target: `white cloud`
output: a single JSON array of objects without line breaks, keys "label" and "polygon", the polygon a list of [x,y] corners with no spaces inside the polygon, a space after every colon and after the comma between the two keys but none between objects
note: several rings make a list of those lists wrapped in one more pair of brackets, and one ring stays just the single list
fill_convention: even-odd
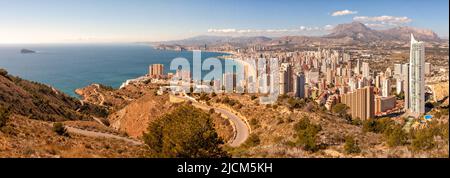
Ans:
[{"label": "white cloud", "polygon": [[347,15],[356,14],[359,12],[355,11],[346,10],[342,10],[340,11],[336,11],[332,13],[332,16],[342,16]]},{"label": "white cloud", "polygon": [[379,24],[388,25],[400,25],[408,23],[412,21],[413,20],[409,18],[405,16],[406,17],[399,17],[383,15],[384,16],[376,16],[372,17],[364,16],[357,16],[352,19],[355,21],[366,22],[370,22]]}]

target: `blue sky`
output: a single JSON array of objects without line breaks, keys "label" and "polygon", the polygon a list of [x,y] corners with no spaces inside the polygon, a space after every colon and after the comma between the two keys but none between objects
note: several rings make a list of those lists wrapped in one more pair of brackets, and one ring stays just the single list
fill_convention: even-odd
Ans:
[{"label": "blue sky", "polygon": [[[180,39],[198,35],[231,35],[235,36],[256,35],[278,36],[287,34],[302,35],[319,35],[328,33],[333,26],[342,23],[348,23],[356,20],[375,28],[387,28],[402,25],[431,29],[442,37],[448,37],[449,5],[448,0],[347,0],[292,0],[183,0],[38,0],[0,0],[0,43],[35,43],[58,42],[118,42],[151,41]],[[336,11],[340,11],[340,16],[332,16]]]}]

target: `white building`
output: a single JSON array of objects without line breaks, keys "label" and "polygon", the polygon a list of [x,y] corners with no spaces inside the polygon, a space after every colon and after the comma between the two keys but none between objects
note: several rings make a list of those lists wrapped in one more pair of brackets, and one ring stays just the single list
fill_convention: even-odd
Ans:
[{"label": "white building", "polygon": [[370,70],[369,63],[367,62],[363,62],[362,69],[362,73],[363,77],[367,78],[368,79],[370,75]]},{"label": "white building", "polygon": [[425,111],[425,95],[424,97],[425,92],[424,88],[425,82],[425,46],[423,42],[416,41],[411,33],[410,63],[409,70],[409,98],[410,106],[409,110],[417,116],[422,115]]}]

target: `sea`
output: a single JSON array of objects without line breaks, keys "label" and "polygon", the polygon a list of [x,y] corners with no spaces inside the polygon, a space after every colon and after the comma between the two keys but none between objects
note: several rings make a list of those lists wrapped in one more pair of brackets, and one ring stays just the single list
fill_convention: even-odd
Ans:
[{"label": "sea", "polygon": [[[80,97],[75,94],[75,89],[82,88],[94,83],[98,83],[116,88],[119,88],[122,83],[129,79],[133,79],[144,75],[148,73],[148,66],[152,64],[164,64],[164,68],[165,73],[174,72],[169,70],[172,59],[182,57],[190,61],[192,69],[193,51],[180,51],[158,50],[144,44],[134,44],[43,44],[21,45],[17,44],[11,45],[0,45],[0,68],[6,69],[9,74],[30,80],[50,85],[65,93],[74,97]],[[229,55],[225,53],[210,52],[201,52],[202,60],[213,57]],[[37,52],[36,53],[24,54],[20,53],[21,49],[29,49]],[[224,60],[221,60],[223,68],[225,65]],[[202,75],[208,73],[208,71],[202,71]]]}]

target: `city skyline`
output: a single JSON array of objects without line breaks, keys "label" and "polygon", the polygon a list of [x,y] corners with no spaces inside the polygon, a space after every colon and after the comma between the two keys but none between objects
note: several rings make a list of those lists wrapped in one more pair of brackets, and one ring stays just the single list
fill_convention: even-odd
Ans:
[{"label": "city skyline", "polygon": [[[357,21],[375,29],[382,29],[400,26],[409,26],[433,30],[442,38],[448,38],[448,1],[380,1],[374,2],[342,1],[283,1],[279,2],[261,1],[208,1],[204,0],[182,1],[173,0],[167,1],[144,1],[136,0],[131,2],[109,1],[59,1],[47,0],[43,2],[33,2],[20,0],[12,2],[0,2],[0,15],[4,28],[0,28],[0,43],[84,43],[160,41],[182,39],[202,35],[243,36],[268,36],[273,37],[287,35],[310,35],[314,36],[327,34],[335,25]],[[425,13],[417,13],[418,10]]]}]

